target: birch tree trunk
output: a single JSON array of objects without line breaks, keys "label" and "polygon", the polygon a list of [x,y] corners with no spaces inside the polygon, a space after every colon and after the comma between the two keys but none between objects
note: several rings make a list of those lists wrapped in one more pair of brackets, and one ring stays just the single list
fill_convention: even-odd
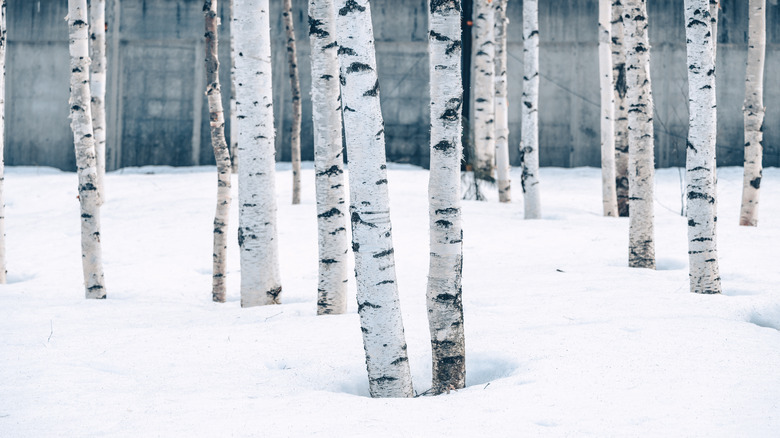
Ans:
[{"label": "birch tree trunk", "polygon": [[384,125],[381,113],[371,13],[368,0],[338,0],[336,24],[341,73],[344,126],[349,160],[350,205],[357,286],[357,300],[366,358],[371,397],[412,397],[413,391],[396,280],[390,217],[385,150]]},{"label": "birch tree trunk", "polygon": [[[427,294],[428,315],[432,346],[432,391],[436,394],[465,387],[465,345],[463,320],[461,276],[462,270],[462,230],[460,200],[460,166],[462,151],[461,107],[463,99],[461,68],[462,43],[461,38],[461,8],[458,0],[429,0],[429,50],[431,145],[429,184],[430,260]],[[498,0],[505,6],[506,0]]]},{"label": "birch tree trunk", "polygon": [[473,110],[473,135],[476,155],[475,164],[475,178],[494,181],[495,154],[496,143],[495,138],[495,68],[494,64],[495,48],[494,40],[495,34],[495,10],[490,0],[474,0],[474,23],[472,33],[472,47],[475,52],[474,56],[472,106]]},{"label": "birch tree trunk", "polygon": [[105,200],[105,188],[104,181],[106,166],[106,119],[105,106],[106,84],[106,68],[107,60],[106,56],[105,15],[105,0],[91,0],[89,7],[90,23],[90,38],[91,78],[90,82],[92,119],[95,142],[95,149],[97,168],[97,187],[98,201],[101,205]]},{"label": "birch tree trunk", "polygon": [[0,0],[0,284],[5,284],[7,281],[5,231],[4,175],[4,154],[5,138],[4,134],[5,128],[4,118],[5,112],[5,73],[6,69],[5,65],[6,57],[6,0]]},{"label": "birch tree trunk", "polygon": [[614,94],[611,59],[611,0],[599,0],[599,66],[601,97],[601,158],[603,215],[613,217],[618,216],[615,171],[614,112]]},{"label": "birch tree trunk", "polygon": [[291,156],[293,183],[292,198],[292,205],[300,204],[301,188],[301,160],[300,137],[302,117],[300,83],[297,62],[297,55],[292,10],[292,4],[291,0],[284,0],[284,8],[283,17],[285,25],[287,40],[287,52],[290,82],[291,84],[293,117],[291,129]]},{"label": "birch tree trunk", "polygon": [[689,98],[689,130],[687,148],[687,206],[689,250],[690,284],[691,292],[709,294],[720,293],[721,289],[716,244],[716,188],[715,169],[716,121],[715,44],[708,6],[709,0],[685,0],[685,5]]},{"label": "birch tree trunk", "polygon": [[214,151],[217,168],[218,179],[217,202],[214,223],[212,297],[215,302],[224,302],[226,293],[227,234],[228,230],[229,209],[231,200],[230,194],[231,182],[231,165],[228,147],[225,140],[224,127],[225,123],[223,111],[219,78],[218,39],[218,33],[219,19],[217,15],[217,0],[205,0],[204,6],[205,24],[205,53],[206,89],[210,118],[210,129],[212,146]]},{"label": "birch tree trunk", "polygon": [[650,46],[648,41],[647,26],[646,0],[625,0],[623,17],[625,35],[627,99],[628,112],[629,160],[629,189],[630,211],[629,246],[629,267],[635,267],[655,269],[654,240],[654,216],[653,203],[654,175],[653,104],[650,74]]},{"label": "birch tree trunk", "polygon": [[236,57],[234,28],[235,24],[234,4],[236,0],[230,0],[230,21],[231,19],[230,36],[231,77],[230,98],[230,124],[231,128],[230,147],[229,151],[231,160],[231,172],[234,174],[238,173],[238,123],[236,103],[236,90],[237,86],[236,82],[235,61]]},{"label": "birch tree trunk", "polygon": [[538,103],[539,81],[539,42],[538,19],[538,0],[524,0],[523,5],[523,45],[524,61],[523,92],[521,144],[520,148],[522,164],[522,185],[524,196],[524,213],[526,219],[541,219],[538,137]]},{"label": "birch tree trunk", "polygon": [[104,282],[100,236],[100,218],[97,171],[90,99],[89,74],[90,68],[88,18],[87,4],[86,0],[68,0],[69,49],[71,74],[70,83],[70,110],[71,128],[73,132],[79,184],[78,188],[81,216],[81,230],[82,262],[85,286],[86,299],[106,299],[106,292]]},{"label": "birch tree trunk", "polygon": [[495,113],[496,161],[499,197],[500,202],[511,202],[510,168],[508,140],[509,134],[508,118],[507,79],[507,27],[509,21],[506,14],[507,0],[495,0],[495,37],[496,41],[495,50]]},{"label": "birch tree trunk", "polygon": [[626,71],[625,67],[626,59],[624,44],[624,27],[622,13],[622,3],[618,0],[612,0],[612,28],[611,43],[614,93],[615,167],[616,193],[619,217],[629,217],[629,212],[628,145],[628,114],[625,100],[626,94]]},{"label": "birch tree trunk", "polygon": [[763,86],[766,40],[766,0],[749,0],[749,28],[746,81],[745,103],[743,108],[744,116],[745,147],[744,151],[744,171],[742,201],[740,216],[740,226],[758,226],[758,210],[760,187],[762,176],[763,126],[765,110],[763,99]]},{"label": "birch tree trunk", "polygon": [[309,0],[309,29],[311,56],[312,89],[311,93],[314,137],[315,180],[317,205],[319,268],[317,315],[345,313],[347,304],[346,297],[348,276],[347,255],[348,249],[347,212],[345,208],[346,196],[343,171],[342,126],[339,77],[338,48],[336,43],[335,8],[333,0]]},{"label": "birch tree trunk", "polygon": [[713,52],[713,57],[716,65],[717,53],[718,29],[718,23],[719,7],[720,0],[709,0],[709,9],[711,21]]},{"label": "birch tree trunk", "polygon": [[241,307],[247,307],[280,303],[281,284],[278,260],[277,227],[277,209],[275,193],[275,139],[273,107],[269,4],[268,0],[235,0],[234,16],[236,51],[236,100],[238,124],[238,154],[241,158],[239,169],[239,220],[238,237],[240,249],[241,283]]}]

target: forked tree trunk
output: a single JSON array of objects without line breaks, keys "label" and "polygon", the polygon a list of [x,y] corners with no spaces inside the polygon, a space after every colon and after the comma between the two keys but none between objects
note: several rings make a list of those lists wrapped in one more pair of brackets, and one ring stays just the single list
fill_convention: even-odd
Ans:
[{"label": "forked tree trunk", "polygon": [[302,116],[300,83],[297,62],[297,56],[295,36],[292,11],[292,4],[291,0],[284,0],[284,8],[283,17],[285,25],[287,40],[287,53],[290,83],[291,83],[293,117],[291,129],[291,158],[293,182],[292,199],[292,204],[299,204],[301,193],[301,160],[300,139]]},{"label": "forked tree trunk", "polygon": [[236,99],[238,122],[238,154],[241,158],[239,169],[239,220],[238,237],[240,249],[241,283],[241,307],[247,307],[280,303],[281,284],[278,260],[277,227],[277,209],[275,193],[275,136],[273,110],[269,0],[235,0],[234,16],[236,51],[236,76],[237,80]]},{"label": "forked tree trunk", "polygon": [[357,299],[367,366],[371,397],[412,397],[413,391],[396,280],[390,217],[385,151],[384,124],[380,108],[379,89],[369,0],[338,0],[336,25],[341,73],[344,128],[349,159],[350,204],[357,285]]},{"label": "forked tree trunk", "polygon": [[91,97],[91,106],[97,168],[98,203],[102,204],[105,200],[105,187],[104,183],[106,166],[106,117],[105,106],[106,84],[106,68],[107,60],[106,56],[105,9],[105,0],[91,0],[89,7],[90,23],[90,39],[91,77],[90,83]]},{"label": "forked tree trunk", "polygon": [[73,132],[79,184],[78,188],[81,216],[81,232],[82,262],[86,294],[86,298],[106,299],[106,292],[104,282],[100,236],[100,216],[95,149],[95,140],[93,132],[90,98],[89,75],[90,68],[87,0],[68,0],[69,49],[71,74],[70,83],[70,108],[71,128]]},{"label": "forked tree trunk", "polygon": [[647,30],[646,0],[624,0],[624,19],[625,43],[627,60],[626,65],[629,146],[629,187],[630,209],[629,242],[629,267],[635,267],[655,269],[653,192],[654,179],[653,102],[651,89],[649,46]]},{"label": "forked tree trunk", "polygon": [[6,69],[5,65],[6,55],[6,0],[0,0],[0,284],[5,284],[7,280],[5,232],[4,174],[4,149],[5,143],[4,138],[5,125],[4,121],[5,109],[5,73]]},{"label": "forked tree trunk", "polygon": [[715,181],[716,151],[716,95],[714,37],[712,30],[708,4],[709,0],[685,0],[685,9],[689,96],[689,130],[687,148],[687,205],[690,291],[696,293],[713,294],[721,291],[716,244],[716,185]]},{"label": "forked tree trunk", "polygon": [[494,64],[495,48],[494,40],[495,32],[495,10],[490,0],[474,0],[474,26],[472,32],[472,49],[474,53],[472,106],[474,116],[472,121],[475,155],[474,166],[475,178],[494,181],[495,153],[495,68]]},{"label": "forked tree trunk", "polygon": [[740,225],[747,226],[758,226],[758,209],[760,189],[762,176],[763,126],[765,110],[763,102],[763,87],[766,39],[766,0],[749,0],[749,32],[747,64],[745,101],[743,109],[744,115],[745,148],[744,153],[744,171],[742,201],[740,216]]},{"label": "forked tree trunk", "polygon": [[614,94],[611,59],[611,0],[599,0],[599,66],[601,97],[601,158],[603,215],[613,217],[618,216],[616,192],[615,165],[614,118]]},{"label": "forked tree trunk", "polygon": [[500,202],[511,202],[510,168],[508,138],[509,136],[507,86],[507,27],[509,21],[506,14],[507,0],[495,0],[495,118],[495,141],[497,176],[499,196]]},{"label": "forked tree trunk", "polygon": [[309,29],[311,56],[312,89],[311,93],[314,137],[315,180],[317,208],[319,263],[317,315],[345,313],[347,304],[348,254],[349,238],[347,228],[346,193],[344,184],[340,90],[335,21],[335,6],[333,0],[309,0]]},{"label": "forked tree trunk", "polygon": [[231,174],[231,165],[229,153],[225,138],[224,129],[225,124],[219,79],[218,34],[219,18],[217,14],[217,0],[205,0],[204,6],[205,24],[205,55],[206,89],[210,119],[210,129],[212,146],[214,151],[218,177],[217,203],[214,222],[212,295],[213,301],[224,302],[226,294],[227,237],[230,202]]},{"label": "forked tree trunk", "polygon": [[620,0],[612,0],[612,28],[611,43],[614,93],[615,167],[616,192],[619,217],[629,217],[628,143],[628,116],[625,98],[627,93],[626,86],[626,57],[624,43],[624,27],[622,13],[623,6]]},{"label": "forked tree trunk", "polygon": [[526,219],[540,219],[541,215],[538,139],[539,135],[538,112],[539,76],[539,42],[538,19],[538,0],[524,0],[523,5],[523,38],[524,68],[522,102],[521,108],[522,116],[521,145],[520,149],[522,160],[522,185],[524,196],[524,214]]},{"label": "forked tree trunk", "polygon": [[427,292],[428,315],[432,346],[432,391],[436,394],[465,387],[465,344],[463,318],[461,277],[462,269],[462,231],[460,197],[460,166],[462,151],[461,107],[463,96],[461,73],[461,8],[458,0],[429,0],[429,38],[430,110],[431,129],[429,189],[430,244],[430,262]]},{"label": "forked tree trunk", "polygon": [[236,0],[230,0],[230,17],[231,22],[230,33],[230,50],[231,66],[230,101],[229,105],[230,119],[230,146],[229,150],[231,161],[231,170],[233,174],[238,173],[238,123],[236,103],[236,84],[235,61],[236,57],[235,42],[235,21],[234,4]]}]

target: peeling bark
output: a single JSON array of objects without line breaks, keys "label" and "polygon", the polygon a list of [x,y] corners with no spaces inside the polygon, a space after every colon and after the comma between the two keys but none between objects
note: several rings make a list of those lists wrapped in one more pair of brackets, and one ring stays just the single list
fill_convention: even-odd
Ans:
[{"label": "peeling bark", "polygon": [[224,129],[225,122],[222,104],[219,76],[218,43],[218,33],[219,19],[217,15],[217,0],[205,0],[204,4],[205,28],[205,55],[206,89],[209,111],[211,140],[217,167],[218,183],[216,211],[214,221],[212,295],[213,302],[225,302],[226,288],[227,240],[229,212],[231,197],[230,193],[231,183],[231,165],[229,153],[225,138]]},{"label": "peeling bark", "polygon": [[626,104],[626,57],[624,43],[624,27],[622,13],[623,6],[620,0],[612,0],[612,26],[611,43],[614,93],[615,167],[616,192],[619,217],[629,217],[629,212],[628,145],[628,116]]},{"label": "peeling bark", "polygon": [[475,155],[474,166],[475,178],[494,181],[495,157],[495,71],[494,61],[495,51],[494,39],[495,35],[495,11],[490,0],[474,0],[474,15],[472,35],[473,65],[473,89],[471,105],[473,109],[473,132]]},{"label": "peeling bark", "polygon": [[357,283],[357,299],[367,367],[371,397],[411,397],[413,392],[396,279],[391,228],[385,152],[384,124],[381,113],[371,13],[368,0],[337,0],[336,24],[341,74],[344,127],[349,158],[350,207]]},{"label": "peeling bark", "polygon": [[4,174],[5,118],[5,76],[6,68],[5,64],[6,58],[6,0],[0,0],[0,284],[4,284],[7,282],[5,220]]},{"label": "peeling bark", "polygon": [[717,219],[716,202],[717,197],[715,172],[716,164],[716,95],[714,35],[711,24],[711,17],[708,7],[709,0],[685,0],[689,101],[689,130],[687,148],[687,205],[690,291],[695,293],[712,294],[721,292],[716,243],[716,223]]},{"label": "peeling bark", "polygon": [[88,13],[86,0],[68,0],[69,49],[71,74],[70,83],[70,115],[73,134],[79,183],[78,189],[81,215],[81,231],[82,261],[86,298],[91,299],[106,299],[106,294],[104,281],[100,235],[100,211],[98,191],[97,168],[95,153],[95,141],[92,124],[89,79],[90,64],[89,51]]},{"label": "peeling bark", "polygon": [[97,172],[98,202],[102,205],[105,200],[105,186],[104,182],[106,167],[106,117],[105,106],[106,84],[106,43],[105,0],[91,0],[89,7],[90,23],[90,38],[91,78],[90,82],[92,118],[94,135]]},{"label": "peeling bark", "polygon": [[498,189],[500,202],[511,202],[510,168],[508,139],[509,135],[507,85],[507,29],[509,21],[506,14],[507,0],[495,0],[495,7],[495,122],[495,147]]},{"label": "peeling bark", "polygon": [[522,161],[522,185],[524,196],[524,213],[526,219],[540,219],[541,215],[538,138],[539,133],[538,112],[539,76],[539,41],[538,18],[538,0],[524,0],[523,5],[523,39],[524,67],[522,102],[521,108],[522,114],[521,145],[520,149]]},{"label": "peeling bark", "polygon": [[602,200],[604,216],[618,217],[615,171],[614,110],[614,96],[611,55],[611,0],[599,0],[599,21],[598,25],[599,33],[599,68],[601,95],[601,158],[602,180]]},{"label": "peeling bark", "polygon": [[624,0],[623,20],[625,36],[629,150],[629,190],[630,212],[629,239],[629,267],[635,267],[655,269],[654,238],[654,213],[653,206],[654,174],[653,103],[650,74],[650,46],[648,41],[646,0]]},{"label": "peeling bark", "polygon": [[301,188],[301,159],[300,138],[302,118],[301,98],[300,83],[297,62],[297,54],[295,36],[292,12],[292,4],[291,0],[284,0],[284,6],[283,18],[285,26],[287,39],[287,53],[290,83],[291,83],[293,117],[291,129],[291,158],[293,182],[292,197],[292,205],[300,204]]},{"label": "peeling bark", "polygon": [[278,262],[277,211],[275,192],[275,134],[274,127],[269,5],[268,0],[235,0],[234,16],[236,51],[236,101],[238,124],[238,154],[241,158],[239,169],[239,224],[238,235],[240,251],[241,281],[241,307],[262,305],[279,304],[282,289]]}]

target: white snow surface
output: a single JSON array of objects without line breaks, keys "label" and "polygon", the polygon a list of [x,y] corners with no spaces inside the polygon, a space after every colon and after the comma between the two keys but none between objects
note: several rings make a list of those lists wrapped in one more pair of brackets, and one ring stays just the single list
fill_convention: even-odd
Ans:
[{"label": "white snow surface", "polygon": [[[36,168],[8,168],[6,176],[8,285],[0,286],[0,437],[92,436],[336,436],[340,437],[515,436],[776,436],[780,430],[780,202],[780,169],[765,169],[758,228],[738,227],[742,168],[719,169],[719,246],[724,295],[707,297],[688,293],[686,219],[680,216],[680,180],[677,168],[657,171],[656,232],[657,271],[627,268],[628,219],[602,217],[600,169],[542,169],[543,220],[524,221],[521,196],[513,204],[499,204],[492,189],[489,202],[464,201],[464,261],[463,286],[467,353],[467,388],[440,396],[409,399],[370,399],[352,279],[348,314],[316,317],[317,259],[313,169],[304,165],[302,205],[292,206],[290,166],[278,166],[279,242],[284,304],[243,309],[239,305],[239,262],[236,238],[237,202],[231,210],[227,304],[211,302],[212,225],[217,179],[213,167],[178,169],[151,167],[108,173],[106,182],[108,199],[102,209],[102,237],[108,300],[86,300],[82,283],[76,174]],[[409,166],[391,166],[388,173],[397,268],[408,351],[416,392],[430,388],[431,366],[425,299],[428,252],[427,171]],[[520,171],[513,169],[512,178],[519,193]]]}]

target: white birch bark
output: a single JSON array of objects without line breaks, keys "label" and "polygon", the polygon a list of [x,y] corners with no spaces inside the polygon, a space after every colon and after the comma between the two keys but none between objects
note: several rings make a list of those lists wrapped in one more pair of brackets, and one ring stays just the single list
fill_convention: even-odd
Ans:
[{"label": "white birch bark", "polygon": [[[429,0],[429,64],[431,105],[430,110],[431,127],[429,189],[430,243],[430,261],[427,292],[428,315],[432,346],[432,391],[436,394],[465,387],[465,344],[463,318],[461,277],[462,269],[462,229],[460,199],[460,167],[462,151],[461,107],[463,100],[461,69],[462,42],[461,37],[461,8],[458,0]],[[506,0],[498,0],[505,5]]]},{"label": "white birch bark", "polygon": [[275,194],[275,138],[273,108],[269,0],[235,0],[234,29],[237,55],[236,60],[236,100],[238,124],[238,154],[241,158],[239,169],[239,224],[238,235],[240,250],[241,282],[241,307],[247,307],[280,303],[281,284],[278,260],[277,209]]},{"label": "white birch bark", "polygon": [[646,0],[625,0],[623,17],[625,37],[629,149],[629,189],[630,211],[629,240],[629,267],[635,267],[655,269],[653,192],[654,179],[653,102],[651,89],[650,68],[650,47],[648,39],[647,26]]},{"label": "white birch bark", "polygon": [[106,117],[105,106],[106,84],[106,68],[107,60],[106,56],[105,9],[105,0],[91,0],[89,7],[90,23],[90,37],[91,79],[90,83],[91,97],[91,105],[97,167],[98,202],[102,204],[105,200],[105,187],[104,183],[106,166]]},{"label": "white birch bark", "polygon": [[708,7],[709,0],[685,0],[685,19],[686,25],[689,101],[689,129],[687,147],[687,203],[690,291],[696,293],[713,294],[721,291],[716,244],[716,181],[715,177],[716,153],[716,94],[714,36],[711,25],[711,17]]},{"label": "white birch bark", "polygon": [[523,47],[524,61],[523,92],[521,109],[522,113],[521,145],[520,149],[522,161],[522,185],[524,196],[524,214],[526,219],[537,219],[541,218],[538,137],[539,132],[538,113],[539,71],[539,42],[538,19],[538,0],[524,0],[523,5]]},{"label": "white birch bark", "polygon": [[763,99],[763,87],[766,41],[766,0],[749,0],[749,27],[745,101],[743,109],[744,117],[745,146],[744,153],[744,171],[742,201],[740,215],[740,225],[747,226],[758,226],[758,209],[761,180],[762,176],[763,126],[765,110]]},{"label": "white birch bark", "polygon": [[106,299],[102,261],[102,252],[100,238],[100,217],[95,150],[95,140],[93,132],[90,97],[89,76],[90,67],[89,48],[88,13],[86,0],[68,0],[69,47],[71,72],[70,85],[70,115],[73,134],[79,183],[78,189],[81,215],[81,230],[82,262],[85,286],[86,298]]},{"label": "white birch bark", "polygon": [[507,67],[507,28],[509,21],[506,14],[507,0],[495,0],[495,132],[495,147],[498,189],[500,202],[511,202],[510,168],[508,138],[509,134],[508,116]]},{"label": "white birch bark", "polygon": [[317,315],[345,313],[347,304],[346,300],[348,276],[347,256],[349,241],[347,226],[346,193],[344,184],[341,104],[335,22],[335,6],[333,0],[309,0],[309,34],[310,38],[312,87],[311,92],[314,139],[314,157],[318,231],[319,269]]},{"label": "white birch bark", "polygon": [[614,93],[615,167],[616,193],[619,217],[629,217],[629,198],[628,161],[629,150],[628,145],[628,116],[626,104],[626,57],[624,43],[624,27],[622,13],[623,6],[620,0],[612,0],[612,28],[611,43]]},{"label": "white birch bark", "polygon": [[368,0],[337,0],[336,26],[341,74],[344,127],[349,157],[350,205],[357,286],[357,300],[366,358],[371,397],[411,397],[413,392],[396,279],[390,218],[383,118],[381,114],[372,21]]},{"label": "white birch bark", "polygon": [[709,0],[709,9],[711,20],[710,19],[712,31],[713,57],[715,60],[715,64],[717,64],[717,52],[718,30],[718,23],[719,7],[720,0]]},{"label": "white birch bark", "polygon": [[5,115],[5,88],[6,34],[6,0],[0,0],[0,284],[4,284],[7,282],[5,221],[4,184],[4,157],[5,135],[4,137],[5,125],[4,121]]},{"label": "white birch bark", "polygon": [[284,10],[283,15],[283,20],[285,25],[287,40],[287,51],[289,75],[291,86],[293,118],[291,129],[291,157],[293,184],[292,193],[292,205],[300,204],[301,188],[301,160],[300,137],[302,118],[301,98],[300,83],[297,62],[297,52],[295,38],[294,25],[292,13],[292,4],[291,0],[283,0],[283,6]]},{"label": "white birch bark", "polygon": [[231,163],[227,144],[225,139],[224,128],[225,122],[223,110],[219,78],[218,35],[219,18],[217,14],[217,0],[205,0],[203,9],[205,18],[205,54],[206,90],[210,119],[210,131],[217,169],[218,182],[217,199],[213,230],[213,255],[212,300],[218,302],[224,302],[226,293],[227,247],[227,239],[229,212],[231,197],[230,193],[231,183]]},{"label": "white birch bark", "polygon": [[230,145],[231,170],[233,174],[238,174],[238,123],[236,103],[236,83],[235,62],[236,56],[234,26],[235,21],[234,4],[236,0],[230,0],[230,18],[231,22],[230,31],[230,47],[231,67],[230,102],[229,113],[231,130]]},{"label": "white birch bark", "polygon": [[599,40],[598,50],[599,54],[599,68],[601,95],[601,159],[602,181],[602,199],[604,216],[618,216],[615,171],[614,112],[614,98],[611,55],[611,0],[599,0],[599,18],[598,22]]},{"label": "white birch bark", "polygon": [[493,181],[495,164],[495,70],[494,62],[495,50],[494,38],[495,34],[495,10],[490,0],[474,0],[474,16],[472,34],[472,49],[475,53],[473,57],[474,61],[473,74],[473,90],[471,103],[473,110],[473,132],[475,155],[474,166],[475,178]]}]

